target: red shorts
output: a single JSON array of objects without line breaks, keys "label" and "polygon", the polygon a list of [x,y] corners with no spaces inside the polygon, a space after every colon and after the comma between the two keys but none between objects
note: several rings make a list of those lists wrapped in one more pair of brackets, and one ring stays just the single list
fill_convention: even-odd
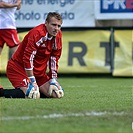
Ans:
[{"label": "red shorts", "polygon": [[18,37],[17,30],[15,29],[0,29],[0,47],[4,48],[3,47],[5,42],[7,45],[8,46],[11,48],[17,46],[20,42]]},{"label": "red shorts", "polygon": [[[11,60],[8,61],[6,73],[8,78],[12,84],[15,88],[26,87],[28,86],[29,80],[23,67],[19,65],[19,64],[15,62],[11,59]],[[39,86],[43,85],[45,83],[50,80],[50,79],[47,74],[45,74],[41,77],[35,77],[36,79],[36,81],[38,85]]]}]

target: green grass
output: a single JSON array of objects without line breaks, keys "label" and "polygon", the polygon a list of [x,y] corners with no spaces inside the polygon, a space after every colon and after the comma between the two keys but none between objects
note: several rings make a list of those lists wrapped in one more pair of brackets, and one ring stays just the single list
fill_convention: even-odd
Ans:
[{"label": "green grass", "polygon": [[[60,99],[41,99],[37,100],[31,99],[10,99],[0,98],[0,133],[132,133],[131,127],[132,119],[133,121],[132,114],[132,79],[130,78],[76,78],[59,78],[58,80],[65,90],[65,94],[64,98]],[[7,79],[8,78],[1,78],[0,83],[5,88],[13,88]],[[24,119],[24,116],[28,116],[29,119]],[[9,119],[10,116],[13,119]]]}]

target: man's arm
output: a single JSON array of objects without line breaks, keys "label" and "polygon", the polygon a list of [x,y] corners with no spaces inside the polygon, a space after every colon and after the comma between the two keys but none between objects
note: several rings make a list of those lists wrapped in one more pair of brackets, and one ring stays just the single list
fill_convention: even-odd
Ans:
[{"label": "man's arm", "polygon": [[33,74],[33,70],[25,70],[28,77],[33,76],[35,76]]},{"label": "man's arm", "polygon": [[0,8],[10,8],[17,7],[17,10],[19,10],[21,6],[21,0],[17,0],[16,3],[12,4],[1,1],[0,2]]},{"label": "man's arm", "polygon": [[37,86],[36,80],[33,74],[33,70],[25,70],[28,77],[29,81],[28,87],[25,95],[29,98],[37,99],[40,98],[40,94],[38,84]]}]

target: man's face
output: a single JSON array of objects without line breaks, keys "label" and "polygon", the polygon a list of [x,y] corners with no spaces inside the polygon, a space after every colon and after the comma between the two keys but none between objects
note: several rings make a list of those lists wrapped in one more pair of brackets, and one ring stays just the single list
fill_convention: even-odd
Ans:
[{"label": "man's face", "polygon": [[48,32],[50,36],[50,37],[55,36],[56,36],[61,28],[61,26],[62,22],[54,17],[53,16],[50,20],[50,22],[47,22],[46,20],[45,24]]}]

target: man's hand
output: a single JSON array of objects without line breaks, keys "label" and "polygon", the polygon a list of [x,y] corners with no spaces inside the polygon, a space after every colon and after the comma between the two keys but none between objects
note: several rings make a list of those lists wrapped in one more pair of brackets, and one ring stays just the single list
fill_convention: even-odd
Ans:
[{"label": "man's hand", "polygon": [[0,8],[10,8],[17,7],[17,9],[18,11],[21,7],[21,0],[17,0],[16,3],[12,4],[2,1],[0,1]]},{"label": "man's hand", "polygon": [[52,94],[53,90],[56,94],[58,98],[60,98],[64,96],[64,91],[60,85],[57,81],[56,79],[51,79],[50,82],[49,91],[49,95],[52,96]]},{"label": "man's hand", "polygon": [[40,98],[40,94],[38,85],[37,84],[34,76],[29,77],[30,80],[27,91],[26,92],[26,96],[29,98],[35,99],[39,99]]},{"label": "man's hand", "polygon": [[18,11],[21,7],[21,0],[17,0],[16,5],[17,3],[17,9]]}]

